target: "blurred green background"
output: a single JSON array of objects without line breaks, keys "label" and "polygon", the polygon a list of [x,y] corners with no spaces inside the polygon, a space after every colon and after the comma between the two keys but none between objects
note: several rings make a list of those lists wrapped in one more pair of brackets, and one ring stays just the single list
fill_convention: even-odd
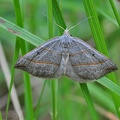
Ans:
[{"label": "blurred green background", "polygon": [[[66,78],[60,78],[58,81],[58,92],[57,96],[58,112],[58,120],[91,120],[90,114],[87,106],[78,83],[71,81]],[[119,72],[120,72],[119,68],[120,64],[119,59],[120,61],[120,28],[118,25],[110,4],[108,0],[104,1],[105,0],[93,0],[98,16],[99,20],[105,40],[109,53],[110,59],[114,61],[118,67],[118,71],[115,72],[116,78],[119,86],[120,84],[120,79],[119,81],[120,76]],[[45,0],[28,0],[26,1],[20,1],[22,7],[21,9],[24,15],[24,28],[35,35],[44,39],[44,40],[48,40],[49,36],[48,25],[49,20],[43,13],[47,15],[47,5]],[[100,120],[118,120],[113,102],[112,98],[108,92],[106,88],[95,82],[91,83],[88,83],[88,87],[96,108]],[[86,14],[84,8],[82,0],[60,0],[58,1],[64,19],[66,23],[68,28],[78,23],[86,18]],[[15,36],[4,29],[0,28],[0,40],[7,63],[5,63],[11,72],[12,61],[13,59],[13,55],[15,48]],[[51,120],[51,91],[51,84],[48,79],[41,100],[39,110],[37,114],[36,120]],[[92,34],[87,20],[76,27],[69,31],[71,34],[85,41],[95,48],[95,44],[94,43]],[[15,13],[14,9],[14,5],[12,0],[0,0],[0,16],[14,23],[16,23]],[[2,111],[2,115],[5,112],[8,92],[8,90],[5,79],[6,79],[5,75],[0,64],[0,111]],[[15,75],[14,83],[22,110],[25,115],[24,102],[24,95],[23,76],[21,70],[16,70]],[[32,95],[33,103],[33,107],[36,111],[37,104],[42,87],[44,83],[44,80],[31,76]],[[120,15],[120,1],[114,1],[117,9]],[[9,111],[14,113],[14,106],[11,100]],[[54,25],[54,36],[58,36],[59,32],[56,28],[56,25]],[[31,44],[28,49],[30,50],[36,47]],[[14,116],[12,119],[14,120]]]}]

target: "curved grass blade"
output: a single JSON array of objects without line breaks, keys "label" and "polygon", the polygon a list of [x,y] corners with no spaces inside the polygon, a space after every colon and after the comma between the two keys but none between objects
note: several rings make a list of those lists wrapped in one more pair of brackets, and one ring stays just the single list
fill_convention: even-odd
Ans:
[{"label": "curved grass blade", "polygon": [[110,80],[106,77],[101,78],[100,80],[96,81],[101,84],[116,94],[120,96],[120,87],[116,84]]},{"label": "curved grass blade", "polygon": [[117,20],[115,20],[106,13],[100,9],[98,8],[97,7],[97,11],[104,17],[109,21],[118,27],[118,23],[115,21]]},{"label": "curved grass blade", "polygon": [[27,41],[28,42],[29,42],[34,45],[37,46],[38,46],[44,42],[46,41],[44,40],[43,39],[36,36],[24,29],[16,25],[5,19],[1,17],[0,18],[0,26],[13,34],[20,37],[21,38]]}]

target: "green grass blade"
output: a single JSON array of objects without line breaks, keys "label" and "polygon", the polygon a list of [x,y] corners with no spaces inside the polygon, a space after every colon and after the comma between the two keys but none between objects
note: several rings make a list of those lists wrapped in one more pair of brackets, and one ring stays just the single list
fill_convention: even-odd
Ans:
[{"label": "green grass blade", "polygon": [[97,87],[102,85],[96,84],[95,82],[93,83],[87,84],[91,94],[92,94],[92,96],[95,100],[95,101],[99,102],[97,103],[98,106],[98,103],[102,106],[105,106],[102,108],[106,108],[114,113],[116,112],[112,99],[109,98],[109,94],[106,92],[104,91],[108,91],[102,87]]},{"label": "green grass blade", "polygon": [[[66,25],[63,18],[61,13],[60,10],[60,9],[56,0],[52,0],[53,8],[53,13],[56,21],[58,25],[62,26],[65,30],[66,29]],[[63,34],[63,30],[60,28],[59,27],[60,34]]]},{"label": "green grass blade", "polygon": [[3,120],[2,117],[1,111],[0,113],[0,120]]},{"label": "green grass blade", "polygon": [[115,20],[110,16],[102,10],[98,8],[97,7],[97,11],[109,21],[118,27],[118,23],[115,21],[117,20]]},{"label": "green grass blade", "polygon": [[116,84],[110,80],[106,77],[101,78],[100,80],[96,81],[101,84],[116,94],[120,96],[120,87]]},{"label": "green grass blade", "polygon": [[[52,99],[52,120],[57,120],[57,86],[58,82],[57,81],[59,80],[56,79],[54,80],[52,80],[51,83]],[[53,10],[52,5],[52,4],[51,0],[48,0],[48,17],[52,20],[52,15],[53,17],[52,13],[52,8]],[[48,26],[49,33],[49,37],[52,38],[53,36],[53,25],[52,21],[49,20],[48,19],[48,23],[49,27]]]},{"label": "green grass blade", "polygon": [[110,3],[115,15],[117,21],[120,28],[120,17],[114,4],[113,0],[109,0]]},{"label": "green grass blade", "polygon": [[[20,47],[18,43],[19,40],[16,40],[19,38],[16,38],[15,51],[12,64],[12,68],[11,72],[12,70],[11,75],[12,73],[11,77],[10,86],[9,90],[7,103],[6,112],[6,120],[8,116],[9,105],[10,103],[10,98],[12,87],[14,80],[14,66],[16,59],[17,61],[19,49]],[[18,20],[20,20],[22,19],[19,17],[17,21],[17,22],[22,28],[23,26],[22,21],[20,24],[20,21],[18,23]],[[19,3],[18,6],[18,8],[17,11],[18,9],[17,13],[19,10]]]},{"label": "green grass blade", "polygon": [[94,107],[93,102],[88,89],[87,84],[83,83],[81,84],[80,84],[82,91],[83,94],[85,98],[87,104],[90,111],[90,112],[92,119],[93,120],[98,120],[98,117],[96,111]]},{"label": "green grass blade", "polygon": [[0,17],[0,26],[13,34],[20,37],[21,38],[27,41],[28,42],[29,42],[34,45],[37,46],[38,46],[44,42],[46,41],[44,40],[43,39],[36,36],[24,29],[14,24],[9,21],[4,19],[5,18]]},{"label": "green grass blade", "polygon": [[47,81],[45,80],[41,90],[40,96],[38,102],[36,106],[36,109],[34,115],[35,115],[35,119],[38,119],[39,116],[40,106],[41,101],[43,94]]},{"label": "green grass blade", "polygon": [[49,0],[48,0],[47,5],[48,3],[48,18],[49,16],[50,20],[48,20],[48,28],[49,38],[52,38],[53,36],[53,22],[51,21],[53,17],[52,12],[52,2]]},{"label": "green grass blade", "polygon": [[30,77],[28,73],[24,73],[24,83],[25,89],[24,87],[25,91],[25,120],[34,120],[34,114],[33,109],[32,96],[32,92],[30,82]]},{"label": "green grass blade", "polygon": [[58,79],[55,79],[51,81],[52,91],[52,120],[57,120],[58,115],[57,108],[57,90],[58,86],[57,88],[58,84]]},{"label": "green grass blade", "polygon": [[[28,120],[29,119],[30,120],[34,120],[33,110],[32,99],[31,87],[30,83],[30,79],[29,74],[28,74],[24,72],[24,82],[25,96],[25,110],[26,114],[25,115],[25,119]],[[19,0],[14,0],[14,2],[16,17],[17,25],[21,27],[23,27],[23,21],[20,7]],[[23,56],[26,52],[26,50],[25,41],[24,41],[20,38],[17,37],[16,40],[18,40],[20,44],[22,54]]]},{"label": "green grass blade", "polygon": [[86,13],[88,17],[92,16],[91,19],[87,19],[89,20],[90,27],[95,41],[97,49],[101,52],[105,54],[106,55],[108,55],[108,53],[105,42],[104,43],[104,39],[100,26],[97,16],[94,6],[92,0],[88,0],[87,2],[87,0],[83,0],[85,9],[86,11]]},{"label": "green grass blade", "polygon": [[[90,19],[89,18],[89,22],[93,36],[98,50],[108,56],[108,53],[106,45],[104,39],[100,25],[98,20],[96,11],[94,7],[93,1],[91,0],[84,0],[84,5],[86,12],[86,13],[88,17],[91,16],[93,17]],[[120,113],[118,111],[119,105],[120,107],[120,102],[118,100],[119,96],[118,96],[114,93],[112,91],[111,95],[112,94],[114,101],[114,105],[115,103],[116,110],[119,116],[120,116]],[[108,75],[108,78],[114,82],[115,84],[116,82],[115,75],[112,73]]]}]

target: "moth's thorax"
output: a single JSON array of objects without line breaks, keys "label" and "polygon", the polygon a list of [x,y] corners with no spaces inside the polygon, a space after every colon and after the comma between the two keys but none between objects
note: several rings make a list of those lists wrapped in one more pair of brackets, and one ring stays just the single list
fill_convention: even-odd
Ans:
[{"label": "moth's thorax", "polygon": [[63,35],[61,37],[61,41],[63,49],[64,48],[69,48],[72,40],[70,34],[69,35],[68,30],[65,30]]},{"label": "moth's thorax", "polygon": [[65,48],[69,48],[71,43],[71,41],[70,37],[66,36],[62,37],[62,41],[61,41],[62,43],[62,47]]}]

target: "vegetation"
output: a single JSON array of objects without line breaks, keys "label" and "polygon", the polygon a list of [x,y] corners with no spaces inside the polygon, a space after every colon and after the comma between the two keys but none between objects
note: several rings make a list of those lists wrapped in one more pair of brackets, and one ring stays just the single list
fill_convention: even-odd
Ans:
[{"label": "vegetation", "polygon": [[[0,0],[0,11],[1,15],[0,20],[0,38],[1,42],[0,49],[0,62],[1,66],[0,73],[0,120],[4,119],[8,119],[17,120],[19,115],[19,120],[80,120],[106,120],[104,119],[113,120],[118,120],[120,117],[120,84],[119,80],[120,76],[119,71],[120,61],[119,63],[120,35],[120,9],[118,6],[120,5],[119,1],[107,0],[109,1],[99,0],[84,0],[80,1],[76,0],[60,0],[62,1],[50,0],[45,1],[43,0],[29,0],[25,1],[13,0]],[[43,79],[34,77],[22,71],[14,69],[14,65],[18,58],[34,48],[45,42],[47,40],[55,36],[59,36],[63,34],[63,30],[54,24],[51,20],[55,21],[56,23],[64,28],[69,28],[74,25],[87,18],[89,19],[79,25],[69,31],[72,35],[82,39],[94,47],[99,51],[107,56],[117,64],[119,70],[100,79],[95,82],[90,83],[82,84],[77,83],[70,80],[64,76],[58,79],[52,80],[43,80]]]}]

